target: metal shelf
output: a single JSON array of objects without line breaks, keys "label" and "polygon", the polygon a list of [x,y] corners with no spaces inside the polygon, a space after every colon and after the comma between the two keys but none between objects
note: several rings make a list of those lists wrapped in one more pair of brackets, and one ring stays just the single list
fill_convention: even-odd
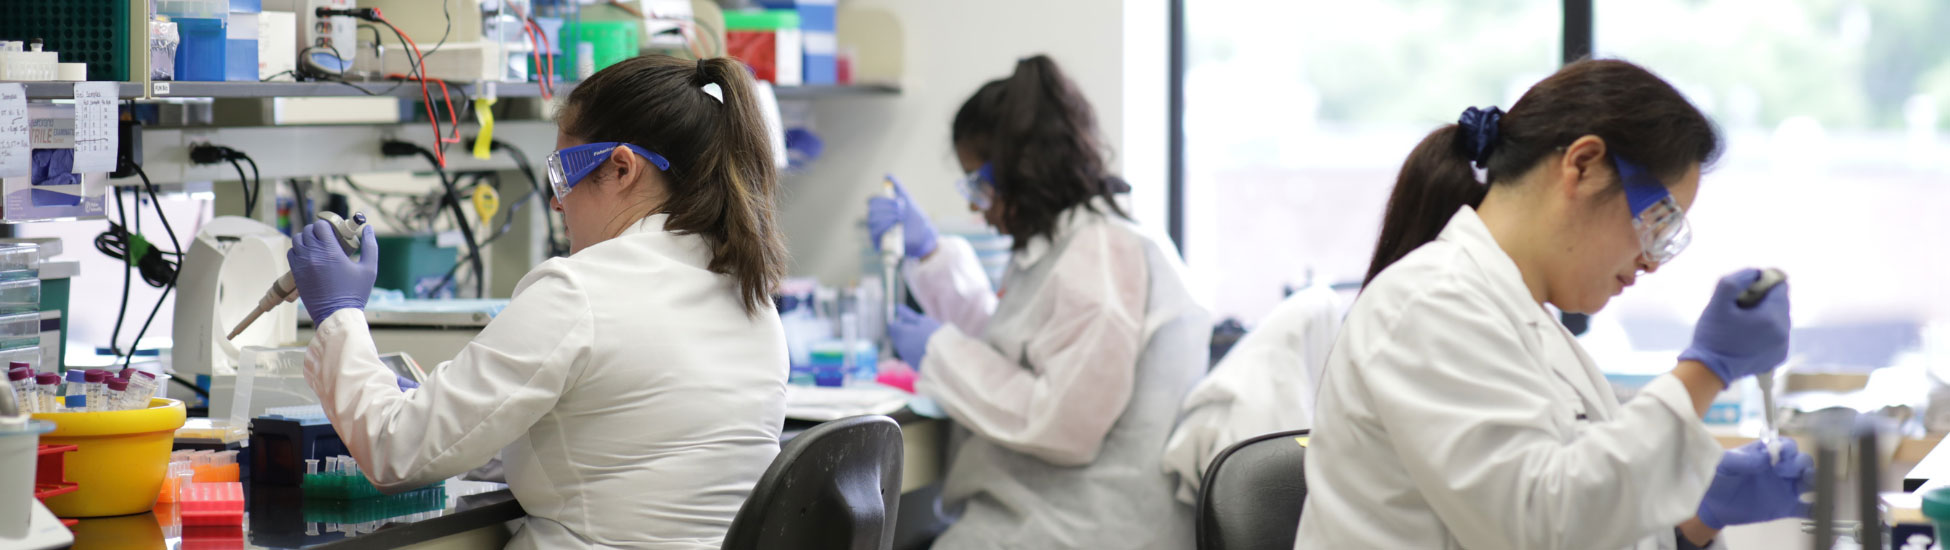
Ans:
[{"label": "metal shelf", "polygon": [[[418,83],[395,81],[337,82],[206,82],[181,81],[151,83],[154,98],[265,98],[288,97],[363,97],[370,96],[414,98],[421,94]],[[811,99],[827,97],[900,95],[901,87],[891,84],[787,86],[776,88],[779,99]],[[540,95],[539,85],[531,82],[495,82],[470,84],[449,87],[469,96],[479,96],[484,87],[493,86],[495,97],[536,97]],[[26,82],[28,99],[67,99],[73,96],[73,82]],[[117,91],[122,99],[143,98],[142,83],[121,82]],[[565,94],[574,88],[574,83],[561,83],[554,88],[557,95]]]}]

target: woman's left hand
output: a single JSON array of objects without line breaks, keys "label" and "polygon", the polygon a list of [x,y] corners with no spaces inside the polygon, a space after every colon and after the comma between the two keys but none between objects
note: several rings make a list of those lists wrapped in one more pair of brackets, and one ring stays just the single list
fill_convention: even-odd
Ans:
[{"label": "woman's left hand", "polygon": [[1762,522],[1791,517],[1807,517],[1808,505],[1801,500],[1801,495],[1811,487],[1812,458],[1800,453],[1793,439],[1781,439],[1778,463],[1772,461],[1764,441],[1756,441],[1726,452],[1697,513],[1702,523],[1713,529],[1722,529],[1727,526]]},{"label": "woman's left hand", "polygon": [[331,223],[320,220],[293,235],[293,246],[287,257],[298,291],[314,323],[321,324],[333,313],[341,309],[364,309],[376,280],[379,251],[373,229],[369,226],[365,227],[361,236],[361,251],[358,261],[351,259],[341,246]]},{"label": "woman's left hand", "polygon": [[940,322],[915,311],[905,305],[900,305],[895,319],[888,324],[889,338],[899,358],[910,365],[916,372],[920,371],[927,347],[927,343],[933,334],[941,328]]}]

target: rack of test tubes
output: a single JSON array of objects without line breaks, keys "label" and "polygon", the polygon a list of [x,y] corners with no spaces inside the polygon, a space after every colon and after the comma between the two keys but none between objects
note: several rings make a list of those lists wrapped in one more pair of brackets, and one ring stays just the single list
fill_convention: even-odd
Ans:
[{"label": "rack of test tubes", "polygon": [[69,369],[64,377],[51,372],[36,372],[29,362],[18,361],[9,362],[7,378],[17,401],[27,413],[105,412],[143,409],[149,406],[150,400],[157,392],[159,382],[154,374],[134,369],[124,369],[117,373],[96,369]]},{"label": "rack of test tubes", "polygon": [[[436,485],[404,493],[354,500],[308,500],[303,513],[305,522],[347,525],[372,523],[407,516],[415,516],[432,512],[435,517],[446,507],[447,497],[444,485]],[[415,521],[430,516],[419,516]]]},{"label": "rack of test tubes", "polygon": [[302,485],[306,499],[348,500],[378,497],[383,495],[365,476],[361,467],[353,457],[345,455],[327,456],[324,460],[306,459],[306,472]]},{"label": "rack of test tubes", "polygon": [[238,482],[216,482],[212,483],[192,483],[185,487],[177,502],[181,525],[186,527],[197,526],[236,526],[244,524],[244,498],[242,484]]}]

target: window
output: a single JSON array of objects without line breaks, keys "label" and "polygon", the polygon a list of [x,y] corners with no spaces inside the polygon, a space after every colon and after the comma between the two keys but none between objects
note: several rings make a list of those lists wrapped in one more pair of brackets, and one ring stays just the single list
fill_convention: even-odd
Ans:
[{"label": "window", "polygon": [[1395,175],[1408,152],[1430,131],[1457,118],[1467,106],[1510,105],[1528,86],[1554,70],[1560,58],[1561,3],[1551,0],[1452,2],[1409,0],[1329,3],[1280,0],[1202,0],[1186,4],[1184,242],[1197,289],[1210,299],[1218,317],[1237,317],[1251,326],[1281,299],[1284,288],[1359,281],[1365,272]]}]

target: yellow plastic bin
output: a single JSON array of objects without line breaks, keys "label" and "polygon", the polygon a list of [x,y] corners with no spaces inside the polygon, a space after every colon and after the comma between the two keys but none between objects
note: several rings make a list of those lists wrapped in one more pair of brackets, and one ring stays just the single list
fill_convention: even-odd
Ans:
[{"label": "yellow plastic bin", "polygon": [[176,430],[185,424],[186,410],[182,402],[170,399],[152,399],[149,408],[130,411],[38,413],[33,417],[55,423],[55,430],[41,436],[41,444],[79,446],[66,455],[65,471],[67,479],[80,485],[76,491],[47,499],[45,503],[56,516],[67,518],[101,517],[143,513],[152,509],[159,494]]}]

